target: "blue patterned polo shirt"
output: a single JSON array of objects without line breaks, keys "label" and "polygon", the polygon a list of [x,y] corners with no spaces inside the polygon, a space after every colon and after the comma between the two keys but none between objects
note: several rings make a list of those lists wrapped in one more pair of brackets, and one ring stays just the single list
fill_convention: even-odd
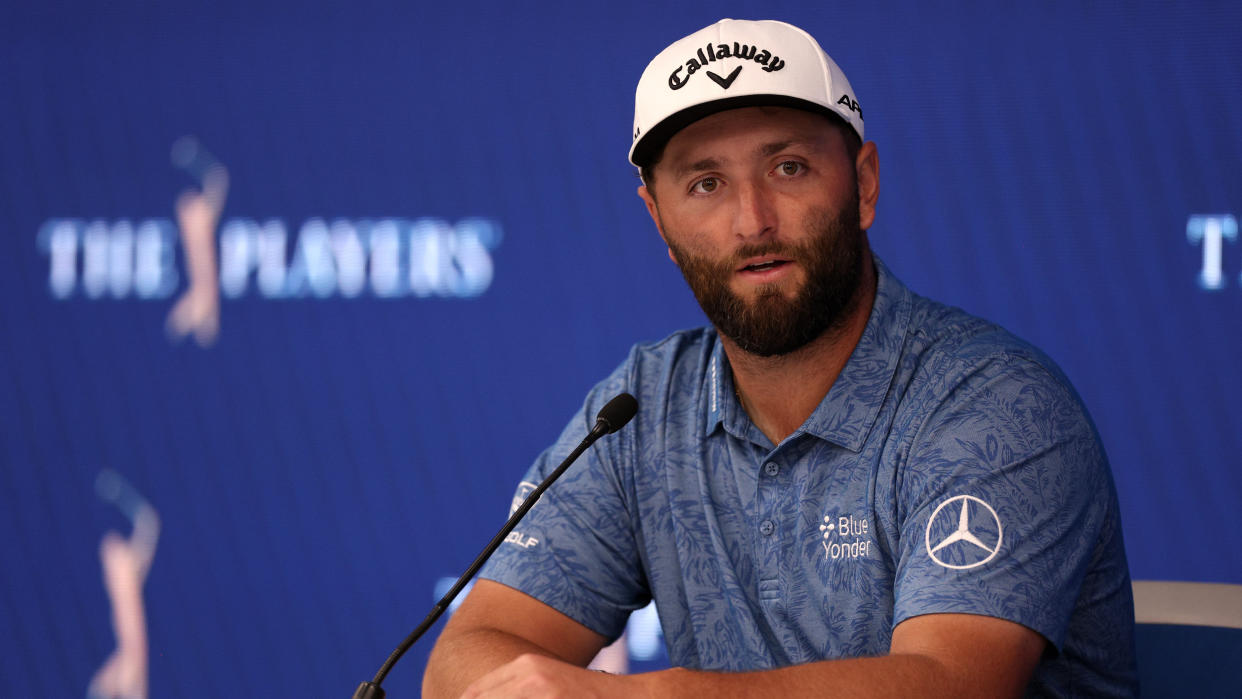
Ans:
[{"label": "blue patterned polo shirt", "polygon": [[1089,417],[1066,378],[1046,355],[992,324],[911,293],[877,258],[878,291],[864,334],[843,371],[817,409],[796,432],[775,446],[754,426],[735,397],[727,358],[712,328],[686,331],[632,350],[627,360],[590,393],[583,408],[525,477],[518,495],[527,493],[586,435],[603,403],[624,390],[637,396],[640,412],[627,428],[600,441],[545,494],[485,568],[481,576],[521,590],[611,639],[621,634],[629,612],[655,600],[672,664],[689,668],[729,671],[758,670],[827,659],[887,654],[894,626],[911,617],[931,613],[971,613],[1008,619],[1039,632],[1051,644],[1029,688],[1034,695],[1128,696],[1135,693],[1133,604],[1116,497],[1105,455]]}]

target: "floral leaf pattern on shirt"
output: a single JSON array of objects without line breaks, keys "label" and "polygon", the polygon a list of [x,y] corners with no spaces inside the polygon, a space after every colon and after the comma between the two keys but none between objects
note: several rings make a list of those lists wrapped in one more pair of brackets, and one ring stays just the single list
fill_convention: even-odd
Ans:
[{"label": "floral leaf pattern on shirt", "polygon": [[815,413],[781,445],[772,445],[758,432],[734,397],[727,360],[711,328],[679,332],[658,343],[637,346],[618,369],[595,388],[563,434],[522,480],[537,481],[576,444],[603,403],[623,389],[637,396],[640,410],[632,425],[601,442],[547,492],[519,529],[537,545],[503,545],[482,575],[524,591],[608,637],[619,635],[629,611],[655,598],[672,663],[690,668],[747,670],[888,652],[893,626],[915,615],[948,612],[994,615],[1036,629],[1057,650],[1042,660],[1029,690],[1035,694],[1133,695],[1133,610],[1115,492],[1098,436],[1077,395],[1051,359],[997,326],[910,293],[877,258],[878,290],[866,330],[849,362]]}]

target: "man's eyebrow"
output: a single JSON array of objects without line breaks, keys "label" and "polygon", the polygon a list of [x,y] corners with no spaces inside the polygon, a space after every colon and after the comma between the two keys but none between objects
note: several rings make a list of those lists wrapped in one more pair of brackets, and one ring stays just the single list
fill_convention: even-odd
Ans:
[{"label": "man's eyebrow", "polygon": [[[817,149],[817,145],[809,138],[796,137],[781,141],[765,144],[755,149],[756,157],[767,158],[795,146],[801,146],[811,149]],[[674,176],[679,179],[697,172],[716,169],[720,168],[725,161],[714,157],[709,157],[677,167],[674,171]]]},{"label": "man's eyebrow", "polygon": [[769,157],[789,148],[796,145],[810,148],[814,148],[813,144],[809,139],[801,138],[793,138],[783,141],[766,144],[756,149],[756,153],[761,157]]},{"label": "man's eyebrow", "polygon": [[[767,143],[755,149],[755,155],[761,158],[769,158],[783,150],[800,145],[805,148],[816,149],[816,145],[812,139],[806,138],[790,138],[779,142]],[[693,173],[700,173],[704,170],[716,170],[725,162],[717,158],[705,158],[680,166],[672,174],[680,178]]]},{"label": "man's eyebrow", "polygon": [[675,178],[679,179],[684,177],[693,173],[720,168],[722,161],[713,157],[710,157],[677,167],[674,173]]}]

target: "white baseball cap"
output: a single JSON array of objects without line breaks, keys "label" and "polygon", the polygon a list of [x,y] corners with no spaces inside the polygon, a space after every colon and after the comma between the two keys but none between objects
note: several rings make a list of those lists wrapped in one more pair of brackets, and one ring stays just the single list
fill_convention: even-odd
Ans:
[{"label": "white baseball cap", "polygon": [[723,19],[670,45],[648,64],[636,88],[633,142],[628,159],[637,166],[649,165],[676,132],[693,122],[718,111],[756,105],[786,106],[839,116],[864,139],[862,110],[843,72],[808,33],[790,24],[773,20],[756,21]]}]

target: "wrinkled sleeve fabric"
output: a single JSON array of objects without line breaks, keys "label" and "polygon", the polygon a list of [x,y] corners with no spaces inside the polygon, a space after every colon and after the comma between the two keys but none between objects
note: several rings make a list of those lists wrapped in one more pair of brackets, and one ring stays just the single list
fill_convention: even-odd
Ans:
[{"label": "wrinkled sleeve fabric", "polygon": [[[630,516],[637,510],[627,497],[626,476],[634,451],[635,424],[614,434],[603,437],[549,487],[484,568],[480,577],[507,585],[541,601],[607,638],[618,638],[631,612],[650,601]],[[514,500],[515,505],[564,460],[594,425],[594,416],[613,396],[629,390],[627,363],[594,388],[554,445],[540,455],[521,481]]]},{"label": "wrinkled sleeve fabric", "polygon": [[1031,357],[1004,355],[973,362],[954,361],[932,372],[925,386],[928,397],[926,417],[909,438],[907,460],[896,481],[901,532],[896,575],[894,625],[910,617],[932,613],[969,613],[1003,618],[1035,630],[1060,649],[1081,587],[1114,503],[1106,458],[1087,413],[1063,376]]}]

